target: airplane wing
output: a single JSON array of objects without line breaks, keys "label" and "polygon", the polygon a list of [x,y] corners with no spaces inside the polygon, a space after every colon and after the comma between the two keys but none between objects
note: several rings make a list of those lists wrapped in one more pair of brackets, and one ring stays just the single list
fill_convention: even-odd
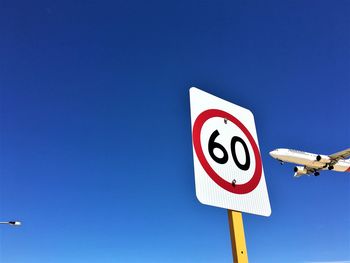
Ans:
[{"label": "airplane wing", "polygon": [[296,166],[294,170],[295,172],[294,177],[299,177],[303,175],[308,175],[313,174],[317,176],[319,175],[319,171],[323,169],[324,168],[317,168],[306,166]]},{"label": "airplane wing", "polygon": [[330,155],[329,156],[332,161],[337,161],[341,159],[345,159],[349,157],[350,157],[350,148],[347,149]]}]

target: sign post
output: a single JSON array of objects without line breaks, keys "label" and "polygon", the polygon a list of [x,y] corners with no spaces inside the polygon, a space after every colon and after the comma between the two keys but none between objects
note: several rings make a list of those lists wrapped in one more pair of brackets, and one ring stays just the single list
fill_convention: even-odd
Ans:
[{"label": "sign post", "polygon": [[242,212],[266,216],[271,215],[271,210],[259,148],[253,113],[237,105],[195,88],[190,88],[190,95],[192,134],[194,169],[195,177],[196,195],[199,201],[204,204],[228,209],[228,213],[232,245],[232,251],[235,262],[248,262],[242,217]]},{"label": "sign post", "polygon": [[228,217],[230,232],[231,242],[232,248],[233,262],[240,263],[248,263],[248,256],[245,239],[244,227],[243,222],[242,213],[237,211],[227,210],[228,212]]}]

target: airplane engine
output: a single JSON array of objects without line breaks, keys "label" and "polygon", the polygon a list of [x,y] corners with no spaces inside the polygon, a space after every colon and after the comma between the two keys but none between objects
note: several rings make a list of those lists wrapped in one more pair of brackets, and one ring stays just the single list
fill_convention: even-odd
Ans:
[{"label": "airplane engine", "polygon": [[322,155],[317,155],[316,157],[316,161],[318,161],[327,164],[325,163],[329,163],[331,161],[329,157],[330,156]]},{"label": "airplane engine", "polygon": [[307,174],[307,169],[306,169],[302,166],[298,166],[294,167],[295,176],[306,174]]}]

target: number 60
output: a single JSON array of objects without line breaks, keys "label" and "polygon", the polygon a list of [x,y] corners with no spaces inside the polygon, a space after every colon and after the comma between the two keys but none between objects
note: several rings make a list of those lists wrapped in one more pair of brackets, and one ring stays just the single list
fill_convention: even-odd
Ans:
[{"label": "number 60", "polygon": [[[250,157],[247,145],[246,144],[243,139],[237,136],[233,136],[231,140],[231,153],[234,161],[238,168],[245,171],[249,169],[250,165]],[[228,160],[228,154],[225,148],[220,144],[216,142],[215,141],[216,137],[220,135],[220,134],[217,129],[211,134],[208,145],[208,150],[211,157],[214,161],[220,164],[225,164]],[[235,147],[237,142],[241,143],[244,149],[245,153],[245,163],[241,164],[238,160],[236,153]],[[223,157],[217,157],[214,153],[214,149],[216,148],[222,151],[223,155]]]}]

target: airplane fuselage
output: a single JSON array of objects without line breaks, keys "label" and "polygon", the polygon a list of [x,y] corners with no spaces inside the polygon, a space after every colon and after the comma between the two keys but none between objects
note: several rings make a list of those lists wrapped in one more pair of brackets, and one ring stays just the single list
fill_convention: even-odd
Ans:
[{"label": "airplane fuselage", "polygon": [[326,169],[342,172],[350,172],[350,159],[341,159],[335,162],[331,162],[331,159],[326,155],[319,155],[311,153],[296,150],[288,149],[277,149],[270,152],[270,155],[281,162],[286,162],[298,164],[302,165],[319,170],[328,170]]}]

